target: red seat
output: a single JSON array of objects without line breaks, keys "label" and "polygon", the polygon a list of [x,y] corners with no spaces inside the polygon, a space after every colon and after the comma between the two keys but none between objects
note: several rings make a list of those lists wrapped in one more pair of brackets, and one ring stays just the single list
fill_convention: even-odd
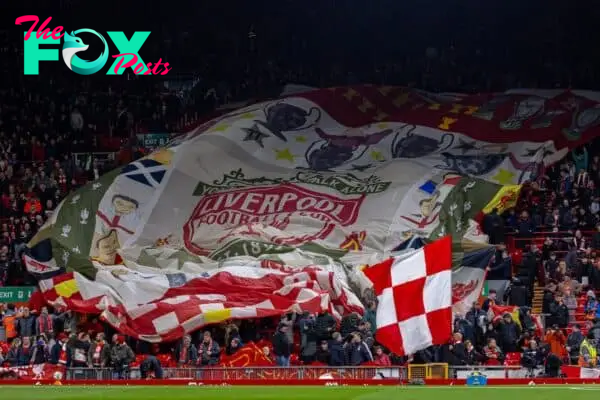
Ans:
[{"label": "red seat", "polygon": [[507,353],[506,356],[504,364],[507,366],[517,366],[521,364],[521,357],[523,355],[519,352],[510,352],[512,353]]}]

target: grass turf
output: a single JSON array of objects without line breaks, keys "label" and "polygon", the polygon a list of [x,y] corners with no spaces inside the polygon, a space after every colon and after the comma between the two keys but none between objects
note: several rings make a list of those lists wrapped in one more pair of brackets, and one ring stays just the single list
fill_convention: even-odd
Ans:
[{"label": "grass turf", "polygon": [[598,399],[600,392],[600,385],[574,386],[548,386],[541,385],[534,387],[520,387],[512,386],[471,388],[463,387],[355,387],[331,387],[261,386],[246,387],[236,386],[225,387],[151,386],[68,386],[59,387],[53,386],[0,386],[0,400],[24,400],[33,399],[56,400],[184,400],[190,399],[215,400],[347,400],[392,400],[398,398],[406,400],[464,400],[478,392],[477,396],[486,400],[504,400],[512,398],[532,400],[562,400],[568,396],[570,400],[585,400]]}]

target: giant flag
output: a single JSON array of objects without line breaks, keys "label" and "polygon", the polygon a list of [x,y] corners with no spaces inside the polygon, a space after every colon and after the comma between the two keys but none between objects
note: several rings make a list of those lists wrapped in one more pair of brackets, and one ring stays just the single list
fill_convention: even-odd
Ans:
[{"label": "giant flag", "polygon": [[[514,204],[520,184],[540,175],[545,168],[600,132],[599,96],[593,92],[519,90],[474,96],[432,93],[399,87],[363,85],[296,92],[272,101],[248,105],[210,120],[140,160],[110,172],[67,196],[30,244],[28,266],[54,294],[53,278],[75,282],[58,286],[64,294],[52,297],[80,311],[91,307],[124,333],[143,328],[153,339],[174,338],[215,319],[202,317],[209,307],[231,309],[231,315],[254,315],[264,306],[254,298],[252,303],[227,302],[241,287],[229,285],[228,267],[245,277],[264,273],[263,265],[275,265],[301,282],[315,282],[306,268],[328,274],[328,288],[320,280],[309,295],[321,299],[321,307],[344,313],[351,309],[333,301],[339,293],[351,293],[363,299],[373,291],[361,268],[388,259],[404,241],[417,236],[431,241],[452,234],[454,259],[462,259],[486,245],[476,221],[492,208],[502,209]],[[459,297],[465,299],[481,285],[480,269],[458,271],[462,263],[453,263],[453,284]],[[261,302],[272,301],[273,296],[293,297],[290,284],[279,277],[264,287],[260,280],[245,281],[245,290],[263,295]],[[211,300],[193,283],[218,276],[220,284],[211,287]],[[303,309],[311,297],[296,296],[294,307]],[[193,313],[200,314],[197,320],[171,328]],[[268,305],[271,314],[286,312],[278,304]],[[65,271],[74,275],[61,278]]]}]

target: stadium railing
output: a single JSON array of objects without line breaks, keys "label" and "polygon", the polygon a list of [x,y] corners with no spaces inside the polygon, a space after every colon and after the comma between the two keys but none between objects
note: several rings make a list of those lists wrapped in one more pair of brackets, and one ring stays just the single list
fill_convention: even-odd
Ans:
[{"label": "stadium railing", "polygon": [[[540,371],[535,371],[517,366],[450,366],[441,363],[435,364],[383,367],[370,366],[342,367],[303,366],[295,367],[248,367],[226,368],[215,367],[203,368],[192,367],[186,368],[163,368],[163,379],[172,379],[212,381],[233,380],[259,380],[263,379],[282,380],[346,379],[351,380],[386,379],[410,380],[419,379],[448,379],[463,378],[476,371],[489,377],[498,379],[525,378],[538,375]],[[113,368],[68,368],[64,377],[68,380],[93,380],[104,381],[124,379],[132,380],[141,379],[140,369],[136,367],[123,374],[118,374]]]}]

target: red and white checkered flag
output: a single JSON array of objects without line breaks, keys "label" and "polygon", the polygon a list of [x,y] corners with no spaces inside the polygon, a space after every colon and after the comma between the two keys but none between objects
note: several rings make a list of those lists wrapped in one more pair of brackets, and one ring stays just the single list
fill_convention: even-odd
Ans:
[{"label": "red and white checkered flag", "polygon": [[452,299],[451,268],[452,264],[451,237],[447,236],[404,257],[392,258],[363,270],[365,274],[372,282],[378,299],[376,319],[377,327],[376,340],[397,355],[413,354],[432,345],[447,343],[451,335],[452,315]]}]

